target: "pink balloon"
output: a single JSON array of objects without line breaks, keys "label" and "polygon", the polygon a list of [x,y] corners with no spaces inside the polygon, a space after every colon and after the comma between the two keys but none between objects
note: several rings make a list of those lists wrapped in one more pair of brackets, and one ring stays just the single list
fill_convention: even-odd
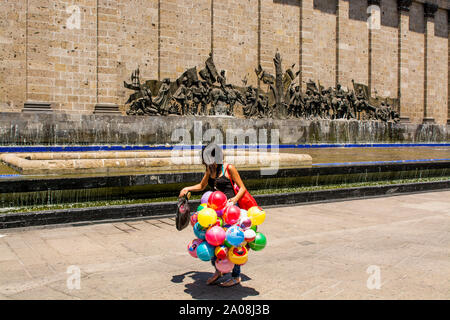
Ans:
[{"label": "pink balloon", "polygon": [[251,227],[251,219],[247,217],[242,218],[244,219],[240,219],[239,224],[240,222],[240,226],[242,229],[246,229]]},{"label": "pink balloon", "polygon": [[234,264],[226,258],[227,259],[217,259],[215,265],[217,269],[218,270],[222,273],[227,273],[231,272],[234,266]]},{"label": "pink balloon", "polygon": [[197,249],[198,245],[202,243],[204,241],[199,239],[194,239],[189,243],[187,248],[189,253],[192,257],[197,258]]},{"label": "pink balloon", "polygon": [[221,245],[224,241],[226,236],[226,233],[221,226],[212,226],[206,233],[205,238],[208,243],[213,246],[217,246]]}]

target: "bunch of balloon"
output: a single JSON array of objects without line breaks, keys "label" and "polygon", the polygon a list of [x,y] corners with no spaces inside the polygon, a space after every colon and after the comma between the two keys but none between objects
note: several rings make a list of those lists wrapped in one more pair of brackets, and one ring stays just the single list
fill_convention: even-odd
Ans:
[{"label": "bunch of balloon", "polygon": [[205,261],[210,261],[215,255],[216,259],[216,269],[223,273],[231,272],[235,264],[242,265],[248,261],[248,254],[250,250],[259,251],[265,248],[267,240],[264,234],[258,231],[258,227],[265,221],[265,211],[259,206],[251,207],[248,211],[241,209],[237,206],[229,204],[225,194],[219,191],[213,192],[209,191],[204,193],[201,199],[201,203],[196,212],[191,214],[191,223],[196,239],[192,240],[188,245],[188,252],[193,257]]}]

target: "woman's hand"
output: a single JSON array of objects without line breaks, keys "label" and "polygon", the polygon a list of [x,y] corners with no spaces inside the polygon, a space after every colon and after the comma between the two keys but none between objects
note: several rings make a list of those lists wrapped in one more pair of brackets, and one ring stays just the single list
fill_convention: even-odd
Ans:
[{"label": "woman's hand", "polygon": [[183,197],[186,193],[190,191],[188,187],[183,188],[180,192],[179,197],[179,198]]},{"label": "woman's hand", "polygon": [[236,204],[238,201],[237,202],[236,197],[234,197],[229,199],[228,198],[228,203],[231,205],[236,205]]}]

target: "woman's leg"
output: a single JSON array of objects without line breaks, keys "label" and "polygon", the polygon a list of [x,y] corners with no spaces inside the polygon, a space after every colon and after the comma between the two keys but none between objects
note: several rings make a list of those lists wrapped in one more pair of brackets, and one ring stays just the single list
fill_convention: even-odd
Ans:
[{"label": "woman's leg", "polygon": [[[213,276],[207,280],[207,282],[205,283],[209,284],[207,285],[215,283],[222,275],[223,274],[216,269],[218,268],[215,268],[215,272]],[[217,258],[214,256],[211,260],[212,265],[215,267],[215,263]]]},{"label": "woman's leg", "polygon": [[236,285],[240,283],[241,281],[240,274],[241,270],[241,266],[239,265],[235,265],[232,271],[232,275],[231,279],[227,280],[227,281],[220,284],[220,286],[224,287],[228,287]]},{"label": "woman's leg", "polygon": [[235,265],[232,271],[232,277],[234,278],[238,278],[240,275],[241,270],[241,266],[239,265]]}]

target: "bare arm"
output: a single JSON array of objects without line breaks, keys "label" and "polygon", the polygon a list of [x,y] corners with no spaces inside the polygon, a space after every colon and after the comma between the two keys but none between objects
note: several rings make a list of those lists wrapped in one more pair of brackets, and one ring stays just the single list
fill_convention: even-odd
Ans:
[{"label": "bare arm", "polygon": [[232,198],[228,200],[231,202],[233,202],[233,204],[236,204],[243,196],[246,190],[247,190],[237,170],[233,165],[229,165],[228,170],[232,180],[237,184],[239,188],[239,192]]},{"label": "bare arm", "polygon": [[203,191],[206,187],[208,183],[209,175],[209,171],[206,171],[204,176],[201,181],[201,182],[195,185],[183,188],[180,192],[179,197],[183,197],[187,192],[192,191]]}]

